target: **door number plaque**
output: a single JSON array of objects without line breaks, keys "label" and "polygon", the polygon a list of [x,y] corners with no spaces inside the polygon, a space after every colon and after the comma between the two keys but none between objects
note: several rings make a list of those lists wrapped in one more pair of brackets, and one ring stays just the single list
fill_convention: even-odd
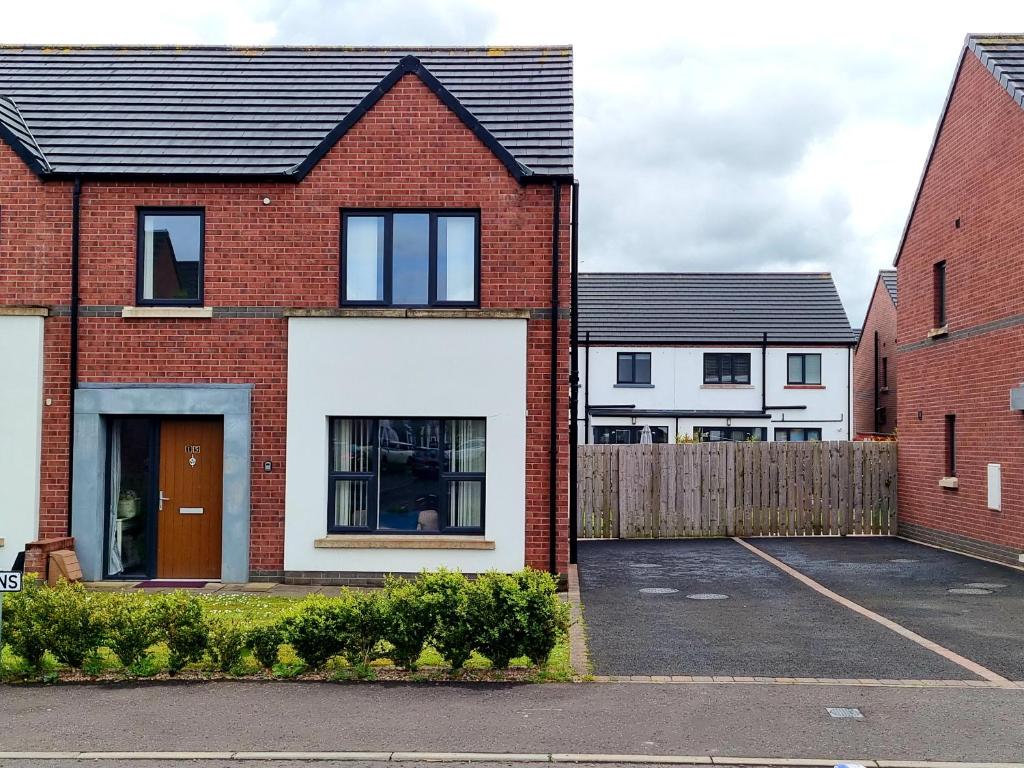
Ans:
[{"label": "door number plaque", "polygon": [[197,454],[201,453],[201,445],[185,445],[185,453],[190,455],[188,462],[190,466],[195,467],[197,463],[196,453]]}]

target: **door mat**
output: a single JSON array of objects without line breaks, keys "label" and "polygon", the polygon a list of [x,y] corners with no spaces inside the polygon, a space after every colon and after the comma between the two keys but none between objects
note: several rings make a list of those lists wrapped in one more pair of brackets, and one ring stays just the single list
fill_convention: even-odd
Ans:
[{"label": "door mat", "polygon": [[169,588],[196,589],[205,587],[208,581],[189,581],[167,580],[149,580],[138,583],[135,588]]}]

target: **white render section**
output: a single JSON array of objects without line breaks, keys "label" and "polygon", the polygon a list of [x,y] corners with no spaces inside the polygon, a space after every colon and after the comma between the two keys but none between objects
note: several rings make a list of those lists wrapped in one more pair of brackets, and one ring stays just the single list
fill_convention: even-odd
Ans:
[{"label": "white render section", "polygon": [[[285,507],[285,571],[413,572],[442,566],[473,573],[494,569],[511,572],[525,564],[526,390],[527,320],[519,319],[290,318],[288,336],[287,467]],[[327,533],[328,416],[407,417],[486,417],[485,538],[496,543],[494,550],[409,549],[316,549],[313,542]]]},{"label": "white render section", "polygon": [[0,570],[9,569],[26,543],[38,537],[43,369],[43,318],[39,316],[0,316],[0,360],[3,364],[0,373],[0,486],[3,490],[0,505],[0,538],[6,542],[0,550]]},{"label": "white render section", "polygon": [[[594,346],[589,347],[589,395],[587,391],[587,347],[581,345],[579,352],[580,379],[578,427],[582,443],[585,398],[592,406],[635,405],[637,410],[649,409],[679,411],[762,411],[762,350],[760,346],[740,347],[692,346],[688,347]],[[822,440],[847,440],[853,438],[850,430],[852,353],[848,347],[783,347],[769,346],[767,350],[767,407],[772,419],[733,417],[730,426],[766,427],[771,441],[776,428],[822,428]],[[751,358],[751,383],[747,385],[704,385],[703,380],[703,354],[716,353],[749,353]],[[820,353],[822,357],[822,388],[795,388],[787,386],[787,356],[791,353]],[[618,352],[650,352],[652,386],[616,386],[616,369]],[[590,426],[620,426],[633,424],[667,427],[671,442],[676,433],[676,418],[648,416],[591,416]],[[725,426],[725,418],[679,418],[678,433],[691,436],[696,426]],[[776,406],[805,405],[806,410],[785,410]]]}]

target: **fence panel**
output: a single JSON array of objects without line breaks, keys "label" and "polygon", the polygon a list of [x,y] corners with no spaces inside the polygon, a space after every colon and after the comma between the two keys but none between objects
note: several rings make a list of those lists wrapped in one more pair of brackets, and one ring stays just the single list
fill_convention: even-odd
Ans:
[{"label": "fence panel", "polygon": [[864,442],[791,443],[787,442],[633,445],[586,445],[578,447],[578,533],[581,538],[650,538],[783,535],[890,534],[897,532],[896,443]]}]

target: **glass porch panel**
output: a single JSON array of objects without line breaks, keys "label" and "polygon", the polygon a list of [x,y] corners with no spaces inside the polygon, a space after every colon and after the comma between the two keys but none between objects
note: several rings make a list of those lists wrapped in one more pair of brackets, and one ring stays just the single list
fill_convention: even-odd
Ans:
[{"label": "glass porch panel", "polygon": [[108,576],[136,575],[148,576],[151,570],[150,519],[154,512],[152,490],[153,485],[152,448],[153,430],[151,420],[143,418],[114,418],[109,421],[109,458],[107,472],[108,491],[106,572]]}]

